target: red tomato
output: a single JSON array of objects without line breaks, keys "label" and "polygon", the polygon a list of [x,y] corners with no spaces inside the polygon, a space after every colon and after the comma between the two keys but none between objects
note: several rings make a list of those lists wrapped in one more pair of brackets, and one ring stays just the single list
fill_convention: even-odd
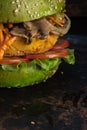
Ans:
[{"label": "red tomato", "polygon": [[26,55],[26,59],[33,59],[37,58],[41,59],[48,58],[57,58],[67,56],[68,54],[67,50],[56,50],[54,51],[48,51],[44,53],[36,54],[30,54]]},{"label": "red tomato", "polygon": [[50,50],[46,52],[38,54],[30,54],[26,55],[27,60],[28,59],[30,59],[41,58],[39,59],[48,58],[57,58],[67,56],[68,54],[67,50],[64,50],[65,47],[66,49],[69,45],[69,42],[67,40],[63,39],[59,39],[57,44]]},{"label": "red tomato", "polygon": [[63,39],[59,39],[57,43],[51,50],[60,50],[68,47],[69,46],[69,42],[67,40]]},{"label": "red tomato", "polygon": [[10,64],[24,62],[28,62],[30,58],[31,59],[33,59],[40,58],[38,59],[51,58],[56,58],[63,57],[68,55],[68,51],[63,49],[69,46],[69,42],[68,41],[64,39],[60,39],[56,45],[50,50],[46,52],[37,54],[28,54],[23,58],[18,58],[20,57],[15,58],[11,57],[13,58],[8,57],[10,58],[5,58],[0,60],[0,64]]},{"label": "red tomato", "polygon": [[28,62],[30,60],[23,58],[12,58],[14,59],[10,58],[3,58],[5,59],[0,59],[0,64],[11,64],[23,62]]}]

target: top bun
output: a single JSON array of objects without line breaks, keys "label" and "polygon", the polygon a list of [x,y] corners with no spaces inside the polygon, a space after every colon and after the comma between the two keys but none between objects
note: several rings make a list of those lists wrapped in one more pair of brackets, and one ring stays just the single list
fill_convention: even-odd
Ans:
[{"label": "top bun", "polygon": [[2,22],[6,23],[9,22],[13,23],[17,23],[21,22],[34,20],[40,18],[44,16],[51,15],[56,13],[60,13],[64,10],[65,6],[65,0],[0,0],[0,20],[1,24]]}]

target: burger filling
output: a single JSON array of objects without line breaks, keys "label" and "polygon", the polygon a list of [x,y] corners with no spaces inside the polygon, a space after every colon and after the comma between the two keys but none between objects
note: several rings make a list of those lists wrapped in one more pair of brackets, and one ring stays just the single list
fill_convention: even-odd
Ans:
[{"label": "burger filling", "polygon": [[0,24],[0,55],[0,59],[3,59],[3,57],[8,56],[22,56],[26,54],[31,54],[42,53],[52,48],[55,44],[58,38],[63,35],[66,34],[70,27],[70,21],[66,15],[62,14],[60,15],[55,15],[44,17],[40,19],[32,21],[29,21],[21,23],[14,24],[10,23],[6,24]]},{"label": "burger filling", "polygon": [[[43,62],[42,58],[43,59],[49,59],[45,62],[47,63],[48,60],[48,63],[50,58],[51,59],[50,63],[54,64],[54,58],[59,65],[60,63],[61,58],[65,60],[67,63],[74,64],[75,59],[74,58],[74,50],[68,49],[66,48],[69,46],[69,42],[66,40],[59,40],[59,37],[62,36],[67,33],[70,27],[70,21],[68,17],[64,14],[60,14],[62,15],[53,15],[44,17],[36,20],[24,22],[22,23],[4,23],[0,24],[0,63],[2,67],[7,64],[7,69],[9,64],[19,63],[24,62],[28,62],[34,60],[37,64],[37,59],[40,59],[41,67]],[[10,68],[12,66],[10,65],[9,65]],[[46,64],[45,65],[46,67]]]}]

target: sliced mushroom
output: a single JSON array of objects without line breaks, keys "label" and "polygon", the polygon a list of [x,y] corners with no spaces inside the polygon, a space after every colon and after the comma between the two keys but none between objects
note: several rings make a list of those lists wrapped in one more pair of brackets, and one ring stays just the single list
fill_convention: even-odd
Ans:
[{"label": "sliced mushroom", "polygon": [[47,18],[43,18],[29,22],[25,22],[24,25],[24,27],[29,31],[30,31],[32,37],[37,37],[41,39],[43,39],[47,37],[48,36],[51,29],[51,28],[48,23],[46,19]]},{"label": "sliced mushroom", "polygon": [[61,36],[67,33],[70,27],[71,23],[70,19],[66,16],[68,15],[65,15],[65,21],[64,26],[61,26],[63,27],[53,25],[50,21],[45,18],[46,17],[37,20],[25,22],[23,23],[22,27],[15,26],[11,31],[10,33],[13,35],[14,35],[25,38],[28,43],[32,41],[32,38],[36,37],[40,39],[43,39],[47,37],[50,33],[58,35],[62,35]]},{"label": "sliced mushroom", "polygon": [[15,26],[10,32],[11,34],[16,36],[21,37],[25,39],[26,39],[27,43],[29,40],[29,33],[25,28],[21,27],[21,28],[17,26]]}]

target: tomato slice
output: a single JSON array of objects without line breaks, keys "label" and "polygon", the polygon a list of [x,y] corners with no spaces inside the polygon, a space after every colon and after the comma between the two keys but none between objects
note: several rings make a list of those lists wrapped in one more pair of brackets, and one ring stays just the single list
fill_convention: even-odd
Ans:
[{"label": "tomato slice", "polygon": [[50,50],[46,52],[37,54],[30,54],[26,55],[26,58],[29,59],[33,59],[37,58],[41,59],[46,58],[56,58],[63,57],[68,55],[68,51],[64,49],[67,48],[69,46],[69,42],[67,40],[63,39],[59,39],[57,44]]},{"label": "tomato slice", "polygon": [[59,39],[57,43],[51,50],[60,50],[68,47],[69,45],[69,41],[68,41],[64,39]]},{"label": "tomato slice", "polygon": [[60,56],[60,58],[68,55],[68,51],[64,49],[67,48],[69,46],[69,42],[67,40],[63,39],[59,39],[57,44],[50,50],[46,52],[37,54],[28,54],[22,58],[18,57],[14,58],[15,57],[10,58],[12,57],[1,59],[0,60],[0,64],[11,64],[23,62],[27,62],[30,60],[28,59],[33,59],[40,58],[38,59],[51,58],[59,58]]},{"label": "tomato slice", "polygon": [[48,51],[48,52],[37,54],[29,54],[24,57],[26,58],[15,58],[11,59],[13,58],[8,58],[0,59],[0,64],[11,64],[23,62],[29,62],[29,59],[34,59],[39,58],[40,59],[51,58],[49,59],[54,58],[59,58],[60,56],[60,58],[68,55],[68,51],[63,49],[64,50],[62,50]]},{"label": "tomato slice", "polygon": [[11,64],[23,62],[28,62],[29,60],[25,58],[12,58],[14,59],[10,58],[3,58],[5,59],[0,59],[0,64]]},{"label": "tomato slice", "polygon": [[57,50],[53,51],[48,51],[44,53],[36,54],[30,54],[26,55],[26,59],[33,59],[37,58],[41,59],[48,58],[56,58],[63,57],[68,55],[68,51],[66,50]]}]

